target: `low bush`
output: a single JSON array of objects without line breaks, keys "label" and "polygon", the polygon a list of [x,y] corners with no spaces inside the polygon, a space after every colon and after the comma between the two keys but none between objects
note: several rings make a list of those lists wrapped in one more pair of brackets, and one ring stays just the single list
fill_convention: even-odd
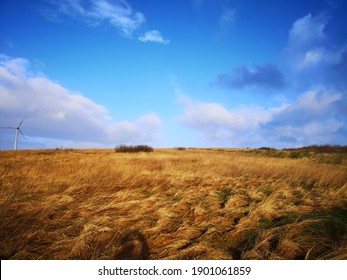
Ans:
[{"label": "low bush", "polygon": [[153,152],[154,150],[153,148],[147,145],[127,146],[129,145],[120,145],[116,147],[114,149],[116,153],[122,152],[125,153],[130,153],[147,152]]}]

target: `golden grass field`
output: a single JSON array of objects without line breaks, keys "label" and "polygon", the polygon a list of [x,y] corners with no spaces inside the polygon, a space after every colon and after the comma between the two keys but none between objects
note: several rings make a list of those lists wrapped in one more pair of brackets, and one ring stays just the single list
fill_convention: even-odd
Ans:
[{"label": "golden grass field", "polygon": [[338,153],[324,154],[307,153],[303,156],[289,151],[267,151],[251,149],[156,149],[151,153],[117,153],[113,150],[62,150],[0,151],[0,259],[273,259],[347,259],[347,155]]}]

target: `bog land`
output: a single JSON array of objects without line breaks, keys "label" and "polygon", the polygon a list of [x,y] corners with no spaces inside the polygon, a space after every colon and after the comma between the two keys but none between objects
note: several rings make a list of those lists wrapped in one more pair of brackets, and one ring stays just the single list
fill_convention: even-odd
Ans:
[{"label": "bog land", "polygon": [[259,149],[156,149],[149,153],[117,153],[113,150],[68,150],[0,151],[0,259],[273,259],[347,259],[347,156],[346,149],[335,147],[324,149],[312,148],[289,150]]}]

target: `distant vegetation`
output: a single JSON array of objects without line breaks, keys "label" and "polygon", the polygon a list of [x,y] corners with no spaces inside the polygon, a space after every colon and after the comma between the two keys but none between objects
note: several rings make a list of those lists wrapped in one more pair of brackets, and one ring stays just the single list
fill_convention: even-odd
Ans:
[{"label": "distant vegetation", "polygon": [[120,153],[130,153],[147,152],[153,152],[154,150],[152,147],[145,145],[130,146],[126,145],[120,145],[116,147],[115,148],[115,152]]},{"label": "distant vegetation", "polygon": [[[284,148],[283,151],[297,151],[304,152],[323,153],[347,153],[347,145],[331,145],[325,144],[327,145],[313,145],[296,148]],[[264,150],[269,151],[271,150],[276,151],[280,151],[276,149],[269,147],[261,147],[257,149],[260,150]]]},{"label": "distant vegetation", "polygon": [[289,151],[293,151],[293,150],[306,152],[321,153],[347,153],[347,145],[309,145],[311,146],[300,147],[302,148],[290,149],[283,149]]},{"label": "distant vegetation", "polygon": [[261,147],[257,149],[248,149],[243,151],[250,154],[270,157],[281,158],[289,158],[293,159],[308,158],[323,163],[337,164],[341,164],[346,161],[347,149],[347,145],[343,146],[337,145],[313,145],[304,147],[296,148],[290,148],[279,150],[274,148],[266,147]]}]

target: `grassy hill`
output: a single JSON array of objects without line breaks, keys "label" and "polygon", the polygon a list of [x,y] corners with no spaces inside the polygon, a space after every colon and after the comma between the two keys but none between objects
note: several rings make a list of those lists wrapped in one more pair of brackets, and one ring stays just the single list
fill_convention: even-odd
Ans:
[{"label": "grassy hill", "polygon": [[62,150],[0,151],[0,259],[347,259],[347,155],[345,150],[311,149],[285,150],[263,149],[156,149],[150,153],[116,153],[112,150]]}]

